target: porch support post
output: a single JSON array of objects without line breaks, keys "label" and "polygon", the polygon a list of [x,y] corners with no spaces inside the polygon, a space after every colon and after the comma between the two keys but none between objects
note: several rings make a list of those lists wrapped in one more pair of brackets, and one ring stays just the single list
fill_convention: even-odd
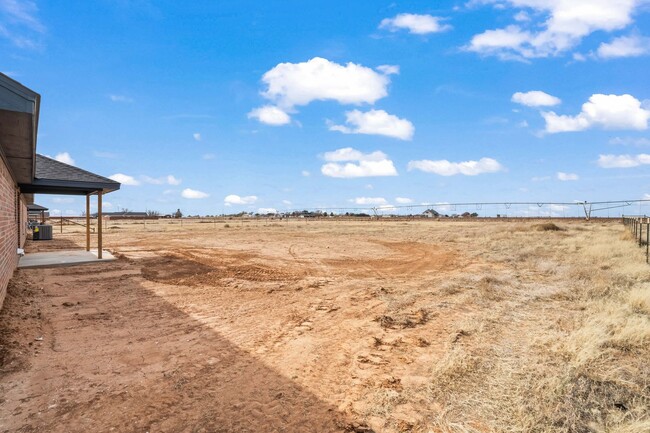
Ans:
[{"label": "porch support post", "polygon": [[91,222],[90,215],[90,194],[87,194],[86,197],[86,251],[90,251],[90,220]]},{"label": "porch support post", "polygon": [[98,244],[98,259],[102,259],[102,247],[103,249],[102,238],[102,197],[103,191],[97,191],[98,205],[97,222]]}]

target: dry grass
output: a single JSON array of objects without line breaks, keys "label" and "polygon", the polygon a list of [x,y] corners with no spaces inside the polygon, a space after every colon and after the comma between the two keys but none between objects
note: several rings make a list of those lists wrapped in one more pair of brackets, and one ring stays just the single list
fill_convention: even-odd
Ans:
[{"label": "dry grass", "polygon": [[531,226],[531,229],[537,231],[563,231],[564,229],[551,222],[547,222],[547,223],[536,224]]},{"label": "dry grass", "polygon": [[432,414],[423,425],[447,432],[481,431],[536,432],[650,432],[650,267],[646,265],[642,252],[621,233],[624,229],[620,225],[568,227],[564,229],[544,223],[527,231],[495,227],[472,242],[476,257],[515,270],[458,278],[443,283],[437,293],[444,298],[462,299],[470,306],[482,306],[453,327],[444,356],[432,366],[429,399],[445,408],[444,415]]},{"label": "dry grass", "polygon": [[641,314],[650,315],[650,284],[646,283],[635,287],[629,291],[629,302],[634,311]]}]

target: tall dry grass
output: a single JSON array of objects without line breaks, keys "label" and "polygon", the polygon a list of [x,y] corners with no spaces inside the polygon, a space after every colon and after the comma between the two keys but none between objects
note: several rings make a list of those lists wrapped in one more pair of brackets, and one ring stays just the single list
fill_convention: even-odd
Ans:
[{"label": "tall dry grass", "polygon": [[[566,225],[556,228],[513,226],[474,227],[454,241],[471,243],[474,257],[489,264],[485,275],[464,276],[462,281],[448,281],[441,287],[443,296],[465,296],[465,301],[472,305],[483,305],[456,327],[463,329],[466,337],[450,345],[442,358],[432,366],[429,400],[445,407],[445,417],[431,415],[421,430],[453,432],[477,431],[512,432],[650,432],[650,269],[641,250],[622,235],[624,227],[616,224]],[[474,287],[475,298],[468,296],[467,286]]]}]

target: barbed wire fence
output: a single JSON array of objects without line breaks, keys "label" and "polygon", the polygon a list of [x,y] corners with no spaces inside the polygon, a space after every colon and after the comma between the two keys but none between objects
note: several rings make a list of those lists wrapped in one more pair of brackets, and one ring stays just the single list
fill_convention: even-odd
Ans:
[{"label": "barbed wire fence", "polygon": [[646,259],[646,263],[650,263],[650,219],[646,215],[641,216],[623,216],[623,223],[633,237],[633,239],[638,245],[640,247],[645,249]]},{"label": "barbed wire fence", "polygon": [[650,213],[650,198],[639,200],[624,200],[589,202],[462,202],[455,203],[441,202],[415,204],[338,207],[294,208],[278,212],[277,215],[282,216],[310,215],[347,216],[391,217],[432,217],[457,218],[461,217],[504,218],[584,218],[589,221],[592,217],[603,218],[619,218],[628,213],[642,214]]}]

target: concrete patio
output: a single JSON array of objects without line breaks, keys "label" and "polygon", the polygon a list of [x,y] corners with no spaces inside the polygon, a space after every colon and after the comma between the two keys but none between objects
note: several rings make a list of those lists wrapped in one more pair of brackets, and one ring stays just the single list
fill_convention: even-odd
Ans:
[{"label": "concrete patio", "polygon": [[29,253],[20,258],[18,268],[61,267],[112,261],[117,260],[110,252],[103,250],[101,259],[98,258],[97,250],[92,250],[88,251],[61,251],[47,252]]}]

